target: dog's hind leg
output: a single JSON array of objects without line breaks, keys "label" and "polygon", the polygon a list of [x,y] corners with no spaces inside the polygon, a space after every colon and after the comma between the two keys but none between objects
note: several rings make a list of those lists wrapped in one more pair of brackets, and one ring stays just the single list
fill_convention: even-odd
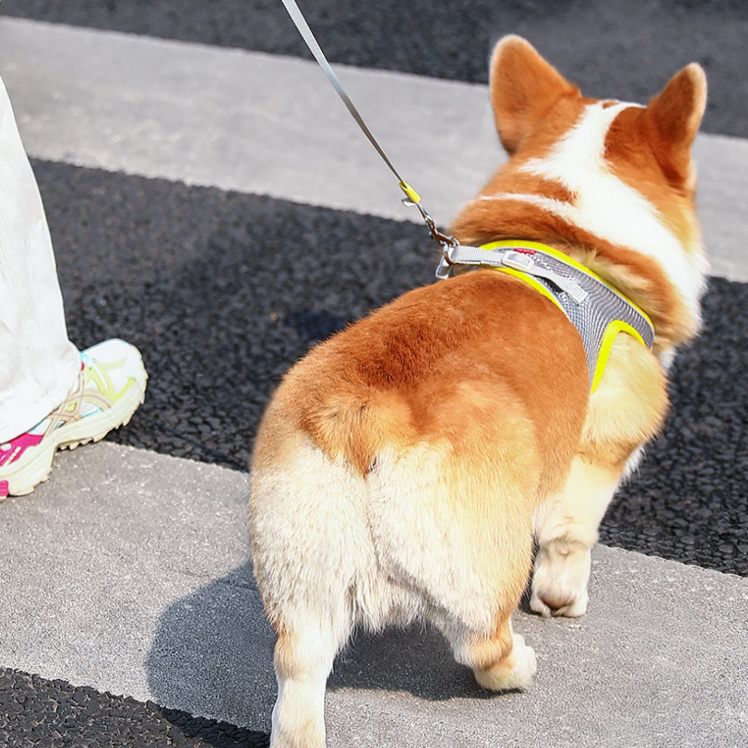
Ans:
[{"label": "dog's hind leg", "polygon": [[[370,569],[373,550],[364,512],[365,482],[341,460],[333,460],[302,434],[292,434],[272,441],[259,438],[255,455],[250,506],[250,525],[255,576],[269,618],[278,636],[274,658],[279,693],[272,717],[271,748],[325,748],[324,707],[325,685],[337,652],[345,645],[354,624],[357,581]],[[280,431],[284,424],[269,424]]]},{"label": "dog's hind leg", "polygon": [[[499,414],[489,401],[481,413],[499,432],[494,435],[485,428],[474,436],[468,423],[456,448],[450,443],[422,443],[409,450],[381,452],[376,469],[369,475],[371,522],[380,562],[399,583],[424,602],[424,616],[445,633],[457,661],[472,668],[480,685],[495,690],[530,688],[535,670],[535,656],[521,637],[512,634],[510,618],[524,592],[532,561],[532,537],[531,518],[541,477],[532,427],[504,401]],[[470,389],[473,399],[477,388]]]},{"label": "dog's hind leg", "polygon": [[599,525],[623,475],[634,468],[641,453],[640,447],[656,434],[664,419],[668,403],[663,372],[657,359],[630,336],[621,333],[616,339],[611,351],[608,367],[598,389],[590,398],[583,435],[562,492],[539,507],[535,515],[535,528],[539,549],[536,559],[532,587],[531,608],[542,615],[581,616],[586,612],[588,601],[587,587],[591,565],[591,550],[597,540]]},{"label": "dog's hind leg", "polygon": [[278,695],[272,716],[271,748],[325,748],[324,701],[327,678],[332,668],[335,655],[348,639],[351,628],[348,621],[325,619],[311,614],[303,621],[297,621],[293,629],[279,631],[274,654],[274,662],[278,686]]},{"label": "dog's hind leg", "polygon": [[536,659],[534,650],[526,644],[523,636],[513,633],[510,617],[502,617],[494,632],[488,636],[473,636],[457,644],[453,644],[457,661],[472,668],[477,682],[482,687],[493,691],[516,690],[526,690],[531,687],[536,670]]}]

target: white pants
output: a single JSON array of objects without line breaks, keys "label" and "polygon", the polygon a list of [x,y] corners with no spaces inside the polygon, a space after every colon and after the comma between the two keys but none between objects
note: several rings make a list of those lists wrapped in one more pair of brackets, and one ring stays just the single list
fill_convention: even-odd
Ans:
[{"label": "white pants", "polygon": [[78,351],[68,339],[61,294],[50,236],[38,188],[20,138],[4,84],[0,81],[0,443],[11,439],[31,428],[64,401],[75,382],[81,365]]}]

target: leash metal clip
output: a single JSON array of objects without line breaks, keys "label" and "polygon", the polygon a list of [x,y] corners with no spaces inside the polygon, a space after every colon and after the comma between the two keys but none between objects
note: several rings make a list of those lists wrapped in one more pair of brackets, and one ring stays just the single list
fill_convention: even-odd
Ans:
[{"label": "leash metal clip", "polygon": [[432,236],[441,246],[443,254],[436,271],[436,275],[437,279],[447,279],[450,274],[452,265],[454,264],[451,260],[451,254],[459,245],[459,241],[454,237],[440,231],[437,227],[435,222],[428,212],[419,204],[407,197],[402,199],[402,203],[407,207],[414,206],[418,208]]},{"label": "leash metal clip", "polygon": [[450,277],[452,268],[454,264],[452,259],[452,255],[459,245],[458,241],[454,239],[454,244],[443,244],[442,247],[443,253],[436,270],[435,275],[438,280],[444,280]]}]

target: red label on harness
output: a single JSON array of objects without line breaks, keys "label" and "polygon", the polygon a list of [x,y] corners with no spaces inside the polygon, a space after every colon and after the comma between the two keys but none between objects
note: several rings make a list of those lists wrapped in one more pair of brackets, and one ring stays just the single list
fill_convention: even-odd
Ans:
[{"label": "red label on harness", "polygon": [[536,250],[525,248],[513,248],[513,251],[517,252],[522,254],[533,255],[537,253]]}]

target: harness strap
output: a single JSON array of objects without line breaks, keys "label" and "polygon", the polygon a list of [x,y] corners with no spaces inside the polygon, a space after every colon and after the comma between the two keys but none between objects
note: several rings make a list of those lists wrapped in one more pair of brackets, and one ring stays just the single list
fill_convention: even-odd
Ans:
[{"label": "harness strap", "polygon": [[588,268],[558,250],[538,242],[515,240],[502,240],[478,247],[461,246],[445,247],[437,277],[448,277],[453,265],[477,266],[490,268],[516,277],[543,295],[559,308],[579,332],[585,350],[592,393],[597,389],[610,355],[615,338],[622,332],[629,334],[647,348],[652,348],[655,335],[654,327],[647,314],[620,292]]},{"label": "harness strap", "polygon": [[577,281],[540,264],[529,255],[510,247],[500,247],[488,250],[480,247],[458,245],[446,249],[442,262],[452,265],[467,265],[498,268],[509,268],[537,277],[547,280],[564,292],[577,304],[582,304],[589,295]]}]

